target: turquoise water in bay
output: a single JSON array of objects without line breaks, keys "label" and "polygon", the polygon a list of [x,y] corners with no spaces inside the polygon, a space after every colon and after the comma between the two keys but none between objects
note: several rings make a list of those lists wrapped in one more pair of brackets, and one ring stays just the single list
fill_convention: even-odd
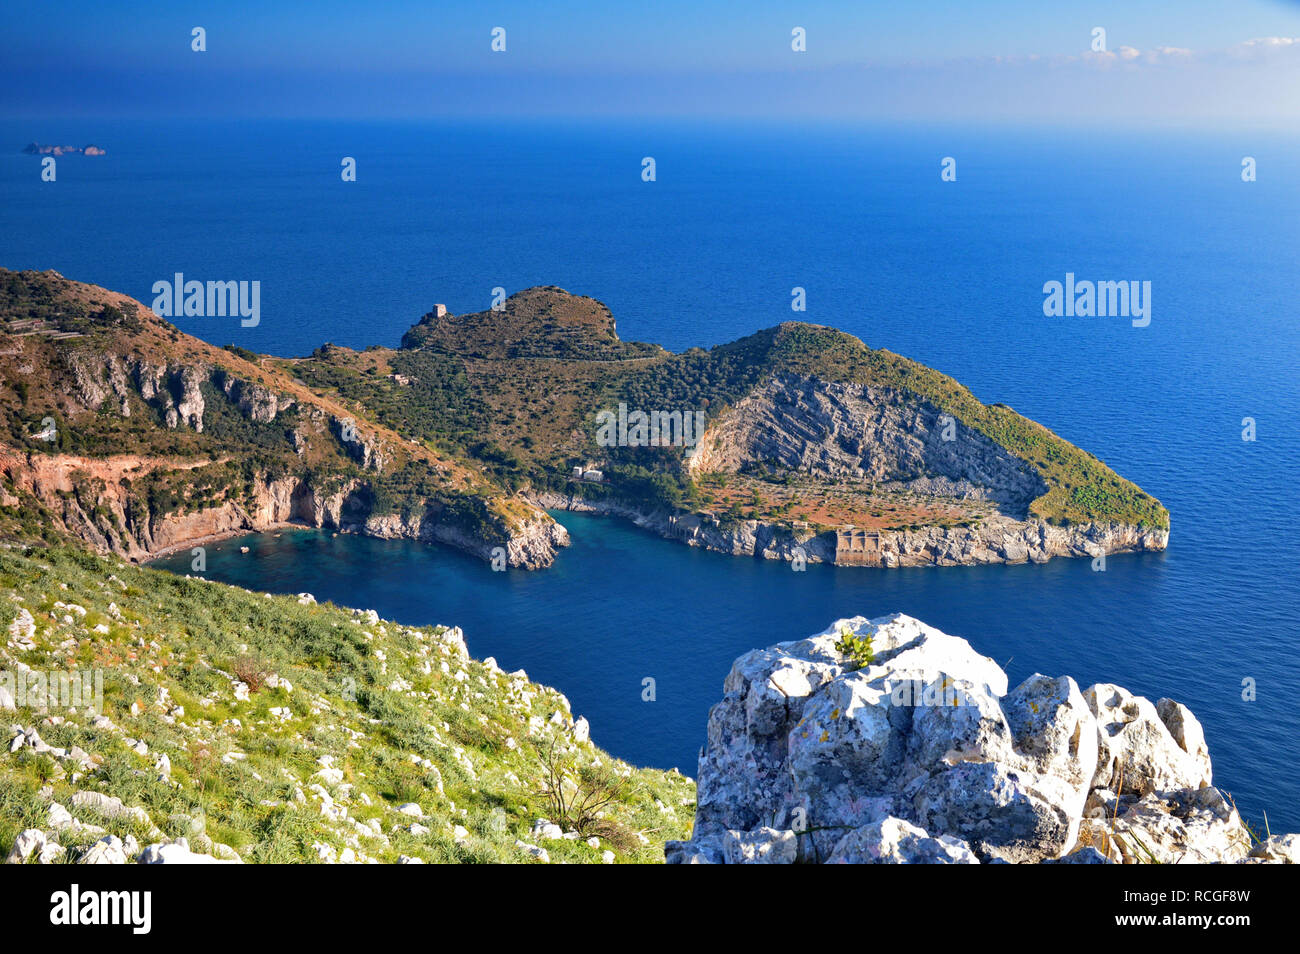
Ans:
[{"label": "turquoise water in bay", "polygon": [[[606,302],[624,338],[655,341],[677,350],[720,343],[791,318],[830,324],[954,375],[985,401],[1002,401],[1084,447],[1161,499],[1174,515],[1168,553],[1111,558],[1104,574],[1077,560],[1035,566],[879,571],[781,565],[693,551],[618,522],[561,514],[575,541],[548,571],[500,573],[451,550],[308,532],[226,543],[209,551],[209,575],[260,590],[303,591],[409,622],[461,624],[473,651],[559,687],[591,721],[597,742],[635,762],[693,770],[707,715],[732,658],[747,649],[816,632],[837,616],[904,611],[970,640],[1020,679],[1036,670],[1184,701],[1205,723],[1218,781],[1254,819],[1267,809],[1273,830],[1300,830],[1300,722],[1289,695],[1300,682],[1300,534],[1300,337],[1295,264],[1300,257],[1300,139],[1239,133],[642,124],[4,123],[0,124],[0,266],[52,269],[151,301],[151,284],[182,270],[188,277],[262,281],[262,324],[246,330],[230,319],[179,319],[183,331],[281,355],[306,354],[323,342],[390,345],[436,301],[459,313],[487,308],[492,288],[555,284]],[[1044,318],[1041,286],[1070,272],[1092,280],[1150,280],[1154,311],[1149,328],[1122,319]],[[38,159],[17,152],[30,140],[103,144],[108,157],[60,159],[57,183],[40,183]],[[358,159],[358,182],[339,181],[340,157]],[[958,182],[940,182],[941,157],[958,158]],[[791,314],[790,289],[807,289],[808,312]],[[1242,183],[1239,162],[1255,156],[1260,180]],[[656,157],[658,182],[641,182],[641,157]],[[641,702],[641,679],[657,679],[658,701]],[[1257,420],[1258,440],[1241,440],[1242,418]],[[1242,679],[1256,680],[1258,699],[1242,700]]]}]

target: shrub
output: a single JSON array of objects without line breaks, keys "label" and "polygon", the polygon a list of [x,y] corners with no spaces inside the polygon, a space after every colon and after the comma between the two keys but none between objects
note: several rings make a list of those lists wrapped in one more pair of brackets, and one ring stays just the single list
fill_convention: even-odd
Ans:
[{"label": "shrub", "polygon": [[232,671],[237,678],[248,686],[250,693],[259,691],[264,687],[270,675],[269,669],[258,657],[246,655],[236,659],[232,667]]},{"label": "shrub", "polygon": [[588,765],[575,768],[557,756],[554,743],[541,755],[542,780],[542,798],[547,818],[567,831],[576,831],[585,838],[592,835],[604,837],[617,845],[626,845],[630,840],[627,834],[601,816],[609,805],[626,800],[629,793],[630,777],[619,776],[606,763],[598,769]]},{"label": "shrub", "polygon": [[872,635],[869,631],[863,636],[859,636],[846,626],[840,630],[840,637],[835,646],[836,651],[847,657],[856,669],[864,668],[872,664],[874,660],[874,652],[872,644]]}]

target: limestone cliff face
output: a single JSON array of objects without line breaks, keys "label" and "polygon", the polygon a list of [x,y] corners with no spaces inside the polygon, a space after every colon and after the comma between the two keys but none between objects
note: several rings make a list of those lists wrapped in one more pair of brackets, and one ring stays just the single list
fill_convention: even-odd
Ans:
[{"label": "limestone cliff face", "polygon": [[[700,756],[696,815],[692,839],[665,846],[669,863],[1177,863],[1293,861],[1300,857],[1300,836],[1282,834],[1255,845],[1234,805],[1213,786],[1211,762],[1202,727],[1190,710],[1169,698],[1153,703],[1108,683],[1081,689],[1071,677],[1032,676],[1012,689],[1002,668],[964,641],[902,615],[838,620],[819,635],[748,652],[737,659],[723,685],[723,698],[710,710],[707,739]],[[851,655],[845,633],[872,644],[873,658]]]},{"label": "limestone cliff face", "polygon": [[804,378],[776,377],[736,404],[708,429],[688,465],[692,473],[739,471],[746,463],[769,462],[819,478],[832,480],[844,478],[873,480],[886,489],[904,489],[925,494],[994,501],[1023,516],[1028,503],[1047,489],[1033,468],[978,432],[952,423],[946,440],[943,412],[932,404],[894,390]]},{"label": "limestone cliff face", "polygon": [[816,535],[750,519],[726,528],[690,515],[664,522],[665,534],[717,552],[787,560],[801,556],[806,561],[889,568],[1046,562],[1054,557],[1096,557],[1108,554],[1164,549],[1168,541],[1168,530],[1147,530],[1119,524],[1057,527],[1038,520],[1020,521],[1004,517],[991,517],[977,527],[933,527],[917,530],[885,531],[869,536],[863,550],[848,550],[842,534],[834,531]]},{"label": "limestone cliff face", "polygon": [[365,533],[377,536],[400,536],[453,546],[498,565],[502,557],[506,566],[533,569],[550,566],[559,548],[569,545],[570,539],[566,529],[543,514],[539,518],[525,521],[495,538],[469,532],[453,524],[431,522],[427,528],[397,525],[394,532],[389,532],[388,518],[368,523]]},{"label": "limestone cliff face", "polygon": [[[212,376],[214,370],[204,365],[155,363],[139,358],[125,358],[116,354],[94,355],[74,351],[67,354],[66,361],[73,376],[75,395],[83,406],[97,412],[111,396],[119,413],[124,417],[131,416],[131,399],[135,397],[158,411],[168,428],[189,427],[202,433],[205,402],[201,388]],[[228,387],[238,383],[227,377]]]},{"label": "limestone cliff face", "polygon": [[841,546],[838,532],[813,533],[749,519],[727,527],[696,515],[645,514],[625,504],[606,501],[587,501],[579,497],[546,492],[536,497],[542,507],[619,516],[669,538],[720,553],[789,561],[801,558],[807,562],[890,568],[1045,562],[1054,557],[1096,557],[1108,554],[1166,549],[1170,531],[1116,524],[1057,527],[1038,520],[1020,521],[1003,517],[990,518],[978,527],[933,527],[920,530],[881,532],[878,543],[868,551],[851,555]]},{"label": "limestone cliff face", "polygon": [[263,424],[272,422],[278,414],[293,407],[296,402],[292,397],[279,395],[267,387],[239,379],[223,372],[220,376],[220,383],[223,393],[234,402],[244,416],[256,423]]}]

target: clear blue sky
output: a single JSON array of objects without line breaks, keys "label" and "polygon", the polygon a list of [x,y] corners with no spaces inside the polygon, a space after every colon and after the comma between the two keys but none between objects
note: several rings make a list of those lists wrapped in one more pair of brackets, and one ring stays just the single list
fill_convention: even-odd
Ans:
[{"label": "clear blue sky", "polygon": [[[1257,122],[1283,127],[1300,118],[1300,41],[1300,3],[1277,0],[1115,0],[1085,3],[1051,0],[958,0],[783,3],[668,0],[641,4],[569,0],[446,3],[427,0],[317,0],[283,3],[242,0],[207,3],[80,0],[6,1],[0,9],[0,117],[153,116],[355,116],[660,115],[1079,121]],[[190,51],[190,30],[197,25],[207,29],[207,53]],[[1107,29],[1107,53],[1091,53],[1091,30]],[[505,27],[507,52],[490,51],[490,30]],[[807,53],[790,50],[791,29],[807,30]]]}]

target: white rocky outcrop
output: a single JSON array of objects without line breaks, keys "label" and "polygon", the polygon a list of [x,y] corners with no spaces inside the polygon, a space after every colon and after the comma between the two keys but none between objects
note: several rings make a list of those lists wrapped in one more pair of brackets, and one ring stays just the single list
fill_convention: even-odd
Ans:
[{"label": "white rocky outcrop", "polygon": [[[1153,703],[1108,683],[1081,690],[1072,678],[1034,675],[1010,690],[1003,669],[965,642],[900,613],[871,620],[860,617],[838,621],[817,636],[749,652],[737,659],[724,683],[724,698],[712,709],[699,765],[697,811],[691,841],[667,843],[669,863],[1038,863],[1288,861],[1296,856],[1298,836],[1276,836],[1256,847],[1236,810],[1213,785],[1209,754],[1200,724],[1187,708],[1166,698]],[[862,667],[836,647],[845,633],[871,639],[874,659]]]}]

